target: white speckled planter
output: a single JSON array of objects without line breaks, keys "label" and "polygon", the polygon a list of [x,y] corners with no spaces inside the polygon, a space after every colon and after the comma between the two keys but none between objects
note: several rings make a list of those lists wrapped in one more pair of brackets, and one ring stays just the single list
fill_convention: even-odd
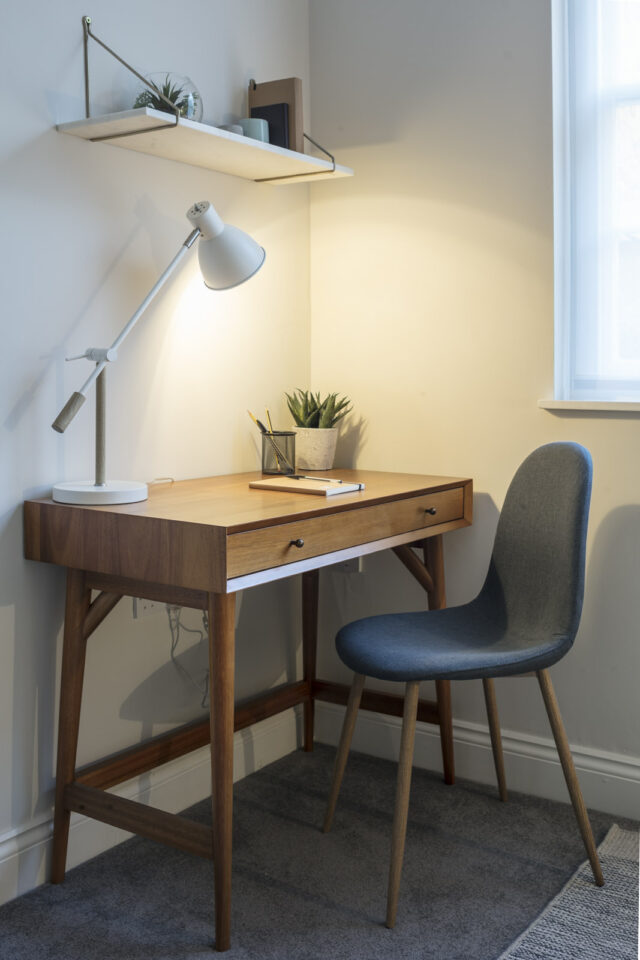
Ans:
[{"label": "white speckled planter", "polygon": [[294,427],[296,435],[295,450],[296,470],[327,470],[332,468],[335,454],[338,431],[338,427],[326,428],[306,428]]}]

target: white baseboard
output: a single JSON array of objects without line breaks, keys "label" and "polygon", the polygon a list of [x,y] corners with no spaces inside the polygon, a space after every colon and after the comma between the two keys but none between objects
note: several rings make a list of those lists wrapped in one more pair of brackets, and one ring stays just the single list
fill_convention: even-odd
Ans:
[{"label": "white baseboard", "polygon": [[[640,818],[640,757],[626,756],[572,745],[572,753],[587,806],[619,817]],[[553,740],[521,733],[502,730],[507,786],[512,790],[563,802],[570,802]],[[456,775],[481,783],[496,784],[489,730],[485,725],[453,720]],[[360,710],[352,745],[354,750],[386,759],[397,760],[400,740],[401,719]],[[424,769],[442,770],[442,762],[438,727],[420,722],[416,732],[414,764]],[[333,745],[337,744],[344,714],[344,707],[328,703],[316,703],[316,740]]]},{"label": "white baseboard", "polygon": [[[113,792],[121,796],[147,803],[169,812],[177,812],[211,795],[210,753],[207,746],[115,788]],[[44,883],[48,876],[52,823],[50,817],[12,831],[0,837],[0,905]],[[234,745],[234,777],[236,781],[295,750],[301,741],[300,712],[292,709],[235,734]],[[124,831],[77,814],[72,814],[67,863],[70,869],[132,836]]]}]

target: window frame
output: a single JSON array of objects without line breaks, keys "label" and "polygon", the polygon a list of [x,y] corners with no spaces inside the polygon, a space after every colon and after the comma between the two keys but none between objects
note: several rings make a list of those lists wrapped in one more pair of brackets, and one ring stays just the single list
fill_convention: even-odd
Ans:
[{"label": "window frame", "polygon": [[[573,0],[551,0],[552,50],[553,168],[554,264],[554,400],[539,400],[539,406],[552,410],[575,409],[640,411],[640,375],[629,379],[638,397],[621,400],[612,395],[625,382],[622,378],[615,380],[596,377],[583,381],[587,396],[580,396],[581,391],[575,386],[580,381],[573,373],[579,333],[576,329],[575,289],[576,233],[575,227],[577,187],[572,168],[576,149],[575,126],[571,112],[571,90],[570,45],[576,41],[570,30],[576,25],[570,22],[570,6]],[[610,124],[619,104],[633,97],[635,88],[623,87],[607,94],[609,101],[607,116]],[[597,319],[592,316],[585,321],[591,324],[592,336],[597,335]]]}]

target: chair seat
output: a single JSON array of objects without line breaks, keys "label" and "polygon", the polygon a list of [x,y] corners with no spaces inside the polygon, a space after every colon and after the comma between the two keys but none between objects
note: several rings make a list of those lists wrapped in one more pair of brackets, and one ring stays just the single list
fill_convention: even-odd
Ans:
[{"label": "chair seat", "polygon": [[544,669],[564,656],[572,644],[571,636],[557,635],[532,636],[530,631],[488,615],[476,601],[462,606],[436,611],[378,615],[358,620],[343,626],[336,638],[336,648],[341,658],[354,672],[381,679],[402,681],[436,679],[468,679],[514,675]]}]

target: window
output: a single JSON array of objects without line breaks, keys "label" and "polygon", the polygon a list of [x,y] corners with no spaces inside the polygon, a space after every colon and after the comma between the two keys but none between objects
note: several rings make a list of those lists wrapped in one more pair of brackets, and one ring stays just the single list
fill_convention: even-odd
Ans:
[{"label": "window", "polygon": [[640,0],[553,0],[555,260],[556,372],[556,399],[567,401],[640,401]]}]

